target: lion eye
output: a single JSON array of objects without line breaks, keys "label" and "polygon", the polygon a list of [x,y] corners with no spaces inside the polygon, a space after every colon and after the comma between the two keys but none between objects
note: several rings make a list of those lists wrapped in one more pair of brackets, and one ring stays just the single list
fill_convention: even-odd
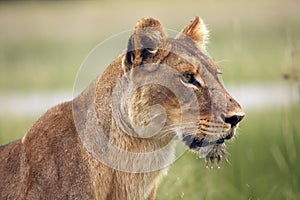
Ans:
[{"label": "lion eye", "polygon": [[186,82],[190,83],[190,82],[193,78],[193,74],[189,72],[185,72],[184,74],[183,72],[183,76]]},{"label": "lion eye", "polygon": [[184,82],[191,84],[192,84],[197,87],[201,87],[201,85],[195,78],[193,73],[189,72],[185,72],[184,74],[183,72]]}]

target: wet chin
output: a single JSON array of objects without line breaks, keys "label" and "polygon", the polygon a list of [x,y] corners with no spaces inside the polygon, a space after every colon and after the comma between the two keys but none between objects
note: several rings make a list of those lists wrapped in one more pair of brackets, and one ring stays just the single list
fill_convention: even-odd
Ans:
[{"label": "wet chin", "polygon": [[215,164],[219,165],[221,158],[227,154],[226,147],[225,143],[223,138],[219,138],[215,136],[210,135],[210,136],[206,135],[205,137],[201,138],[195,137],[191,135],[188,135],[183,138],[183,142],[188,146],[191,151],[199,155],[199,157],[204,158],[205,158],[206,164],[208,166],[212,166]]},{"label": "wet chin", "polygon": [[227,154],[226,147],[225,143],[221,143],[223,144],[217,144],[209,146],[199,148],[198,152],[200,157],[208,160],[213,161],[215,160],[220,161],[221,158]]}]

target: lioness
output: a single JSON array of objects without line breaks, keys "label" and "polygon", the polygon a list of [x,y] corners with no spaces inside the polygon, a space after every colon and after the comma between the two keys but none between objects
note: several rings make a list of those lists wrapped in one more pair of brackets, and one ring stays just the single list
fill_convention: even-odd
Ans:
[{"label": "lioness", "polygon": [[207,37],[207,33],[204,23],[196,16],[195,19],[182,30],[175,39],[167,37],[159,21],[152,18],[143,19],[138,22],[133,33],[129,39],[127,49],[109,65],[105,72],[77,97],[71,101],[60,104],[52,108],[39,118],[22,139],[0,147],[0,199],[113,199],[118,200],[131,199],[155,199],[158,180],[170,163],[174,161],[174,141],[181,141],[213,165],[214,161],[219,161],[226,152],[224,140],[232,138],[240,121],[245,117],[241,106],[230,96],[221,83],[218,77],[220,70],[205,50],[205,44]]}]

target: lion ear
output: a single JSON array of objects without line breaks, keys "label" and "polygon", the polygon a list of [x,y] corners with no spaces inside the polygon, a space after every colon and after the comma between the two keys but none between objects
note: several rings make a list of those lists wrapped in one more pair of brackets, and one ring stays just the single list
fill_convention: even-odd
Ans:
[{"label": "lion ear", "polygon": [[197,16],[180,32],[176,38],[181,38],[188,37],[195,41],[198,44],[204,49],[208,41],[208,35],[209,37],[208,31],[203,21]]},{"label": "lion ear", "polygon": [[134,32],[129,39],[126,54],[124,59],[123,64],[125,68],[125,72],[134,67],[142,64],[146,59],[154,57],[158,50],[163,45],[167,38],[165,33],[163,30],[161,25],[159,21],[153,18],[145,18],[138,22],[135,28]]}]

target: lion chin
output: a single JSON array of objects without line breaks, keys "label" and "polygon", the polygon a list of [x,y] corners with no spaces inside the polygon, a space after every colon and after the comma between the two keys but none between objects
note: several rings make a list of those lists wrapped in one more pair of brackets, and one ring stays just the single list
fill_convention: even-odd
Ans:
[{"label": "lion chin", "polygon": [[226,146],[225,144],[225,140],[228,140],[232,138],[235,132],[235,128],[232,128],[227,135],[218,137],[214,135],[206,135],[200,138],[190,134],[183,137],[182,139],[183,141],[188,147],[191,151],[198,154],[200,158],[204,158],[205,159],[206,167],[208,168],[212,168],[216,164],[218,168],[220,168],[219,164],[220,164],[222,157],[226,156],[227,154]]}]

